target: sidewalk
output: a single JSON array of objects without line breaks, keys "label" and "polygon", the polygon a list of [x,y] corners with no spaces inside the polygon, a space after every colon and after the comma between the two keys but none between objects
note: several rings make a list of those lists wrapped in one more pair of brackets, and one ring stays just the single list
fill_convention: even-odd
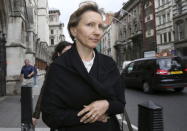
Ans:
[{"label": "sidewalk", "polygon": [[[20,131],[21,123],[21,108],[20,97],[19,95],[17,96],[9,96],[1,97],[0,100],[0,131]],[[43,71],[42,73],[38,78],[38,87],[33,88],[33,111],[35,107],[42,84],[43,84],[44,76]],[[35,131],[49,131],[49,128],[43,123],[41,119],[40,119],[36,127]]]},{"label": "sidewalk", "polygon": [[[20,96],[6,96],[4,97],[0,97],[0,131],[21,131],[21,109]],[[32,88],[33,100],[33,109],[34,111],[35,107],[41,87],[43,83],[44,78],[44,74],[38,76],[38,84],[37,82],[38,87],[36,87]],[[49,131],[50,129],[43,123],[41,119],[39,119],[37,126],[36,125],[35,131]],[[128,130],[126,125],[125,121],[123,122],[125,126],[125,130]],[[119,119],[118,117],[119,121],[121,118]]]}]

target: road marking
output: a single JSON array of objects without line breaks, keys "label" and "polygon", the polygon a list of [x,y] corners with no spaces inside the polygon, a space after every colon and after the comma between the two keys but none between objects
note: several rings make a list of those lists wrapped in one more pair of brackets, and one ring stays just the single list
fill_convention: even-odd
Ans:
[{"label": "road marking", "polygon": [[[131,125],[133,129],[138,131],[138,127],[132,124]],[[117,114],[119,115],[116,115],[117,119],[122,120],[122,119],[121,115]],[[127,125],[127,121],[123,120],[123,122],[126,126]]]}]

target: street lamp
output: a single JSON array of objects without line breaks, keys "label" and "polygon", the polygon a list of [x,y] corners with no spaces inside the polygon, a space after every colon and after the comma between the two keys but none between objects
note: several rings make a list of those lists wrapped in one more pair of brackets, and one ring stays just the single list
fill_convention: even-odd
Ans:
[{"label": "street lamp", "polygon": [[118,19],[117,18],[112,16],[112,18],[119,22],[121,24],[125,26],[126,26],[126,24],[122,22]]},{"label": "street lamp", "polygon": [[135,17],[133,14],[122,8],[120,10],[120,16],[122,16],[126,13],[133,17]]},{"label": "street lamp", "polygon": [[[134,18],[136,17],[131,13],[122,8],[123,9],[120,9],[119,13],[120,11],[120,15],[121,17],[126,13],[133,17]],[[125,25],[126,25],[126,24],[122,22],[117,18],[112,16],[113,18],[114,19],[120,23],[120,24]],[[124,12],[125,12],[125,13],[124,14]]]}]

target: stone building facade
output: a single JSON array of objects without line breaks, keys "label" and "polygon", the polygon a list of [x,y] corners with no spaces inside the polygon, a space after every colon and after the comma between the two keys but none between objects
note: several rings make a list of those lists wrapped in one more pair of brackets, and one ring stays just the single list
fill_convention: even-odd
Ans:
[{"label": "stone building facade", "polygon": [[35,62],[36,66],[40,69],[45,69],[48,64],[49,64],[51,60],[51,56],[49,52],[50,52],[49,45],[49,13],[48,15],[49,9],[48,0],[35,0],[37,5],[36,9],[37,9],[36,21],[35,23],[37,27],[35,27],[37,39],[36,38],[35,45]]},{"label": "stone building facade", "polygon": [[[151,57],[156,55],[161,54],[165,51],[172,55],[187,57],[187,0],[128,0],[118,12],[115,13],[112,23],[105,29],[103,38],[101,43],[104,43],[101,49],[102,53],[112,56],[117,62],[119,69],[121,69],[123,61],[132,60],[143,57]],[[111,53],[113,49],[114,54]]]},{"label": "stone building facade", "polygon": [[115,60],[116,60],[116,53],[114,47],[116,35],[117,31],[116,33],[116,28],[115,24],[112,23],[112,20],[114,16],[113,15],[115,14],[111,13],[105,13],[105,17],[104,24],[105,28],[104,31],[103,36],[99,45],[99,49],[100,49],[99,51],[104,54],[110,56]]},{"label": "stone building facade", "polygon": [[142,57],[142,47],[143,43],[142,24],[142,13],[141,15],[142,9],[141,0],[135,0],[137,1],[131,0],[129,0],[127,3],[123,4],[123,6],[119,13],[117,13],[115,17],[119,20],[118,23],[118,38],[115,42],[115,46],[117,58],[117,62],[119,66],[119,70],[120,68],[121,70],[123,61],[136,59]]},{"label": "stone building facade", "polygon": [[8,7],[12,9],[7,13],[10,13],[10,15],[8,19],[8,23],[7,40],[6,48],[7,70],[7,78],[6,76],[7,85],[6,91],[8,95],[9,94],[17,93],[17,91],[16,87],[18,87],[20,83],[19,80],[20,71],[22,66],[23,66],[25,57],[26,58],[29,58],[33,64],[34,60],[33,45],[29,45],[30,42],[28,41],[30,37],[27,33],[27,31],[31,29],[30,25],[30,21],[29,21],[26,3],[26,1],[22,0],[13,0],[15,1],[10,1],[12,2],[10,7]]},{"label": "stone building facade", "polygon": [[53,51],[54,52],[55,45],[57,45],[60,41],[64,41],[65,39],[64,33],[63,32],[64,24],[60,22],[60,14],[61,16],[60,10],[56,9],[50,9],[49,12],[49,50],[51,53],[51,55]]},{"label": "stone building facade", "polygon": [[[38,31],[44,26],[45,22],[48,23],[47,19],[39,19],[39,13],[41,8],[48,9],[47,0],[0,0],[0,42],[1,46],[0,47],[0,70],[3,75],[3,79],[0,80],[0,84],[3,83],[0,89],[0,95],[13,94],[19,93],[18,91],[20,86],[19,77],[21,69],[24,63],[24,59],[30,59],[32,65],[33,64],[38,63],[42,63],[47,64],[50,58],[48,54],[48,48],[47,50],[49,36],[42,36],[44,35],[48,35]],[[45,30],[49,31],[48,24],[45,25]],[[44,65],[38,64],[40,69],[44,68]],[[48,10],[46,15],[41,15],[48,19]],[[44,5],[40,8],[39,5]]]},{"label": "stone building facade", "polygon": [[108,25],[104,31],[104,32],[103,36],[101,40],[101,46],[100,44],[101,48],[101,52],[106,55],[111,56],[111,34],[110,36],[111,32],[111,25]]},{"label": "stone building facade", "polygon": [[155,0],[142,0],[142,9],[143,19],[142,23],[143,35],[143,44],[142,46],[144,57],[156,56],[155,55],[157,51],[156,36],[156,31],[155,14]]},{"label": "stone building facade", "polygon": [[176,55],[180,56],[187,57],[187,1],[185,0],[174,0],[175,3],[173,5],[173,14],[174,30],[174,41],[175,39],[174,43],[175,51]]},{"label": "stone building facade", "polygon": [[50,36],[49,40],[50,39],[49,45],[51,46],[55,45],[59,43],[59,41],[64,41],[65,39],[65,35],[64,37],[63,30],[64,24],[60,22],[60,10],[54,9],[50,9],[49,12],[49,24]]},{"label": "stone building facade", "polygon": [[122,68],[123,61],[137,59],[137,58],[141,58],[143,55],[143,51],[142,47],[143,43],[142,20],[142,13],[141,15],[142,9],[141,0],[130,0],[126,3],[124,3],[122,9],[121,9],[112,16],[112,23],[109,25],[107,27],[104,31],[104,33],[103,37],[101,41],[101,52],[107,55],[112,56],[114,60],[116,60],[119,69],[123,69]]},{"label": "stone building facade", "polygon": [[[10,7],[11,7],[9,1],[7,2],[4,0],[0,0],[0,97],[6,95],[6,69],[7,65],[6,58],[6,37],[8,25],[7,26],[8,20],[8,13],[11,8]],[[9,7],[10,8],[7,8],[5,7]]]},{"label": "stone building facade", "polygon": [[174,40],[174,36],[173,31],[174,33],[173,24],[173,1],[171,0],[155,0],[155,6],[156,24],[156,29],[157,47],[157,53],[159,53],[163,51],[163,50],[167,50],[171,52],[173,52],[174,48],[174,43],[173,45]]}]

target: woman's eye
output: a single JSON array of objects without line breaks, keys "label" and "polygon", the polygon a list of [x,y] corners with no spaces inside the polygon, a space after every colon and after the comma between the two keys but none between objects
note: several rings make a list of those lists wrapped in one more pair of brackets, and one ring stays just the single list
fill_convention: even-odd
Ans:
[{"label": "woman's eye", "polygon": [[88,23],[87,26],[93,27],[95,25],[92,23]]},{"label": "woman's eye", "polygon": [[104,30],[104,26],[103,25],[99,25],[99,28],[102,30]]}]

